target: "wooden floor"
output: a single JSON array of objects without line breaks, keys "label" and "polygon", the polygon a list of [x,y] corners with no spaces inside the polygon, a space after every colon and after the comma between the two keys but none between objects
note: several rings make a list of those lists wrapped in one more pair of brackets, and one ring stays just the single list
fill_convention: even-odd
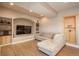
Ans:
[{"label": "wooden floor", "polygon": [[[47,55],[40,51],[39,50],[37,46],[37,41],[35,40],[33,41],[31,41],[23,43],[13,45],[9,45],[1,47],[0,48],[0,55],[3,56],[47,56]],[[79,56],[79,49],[74,48],[66,46],[56,55],[59,56]]]},{"label": "wooden floor", "polygon": [[70,46],[66,46],[56,55],[61,56],[79,56],[79,49],[78,48],[68,47]]}]

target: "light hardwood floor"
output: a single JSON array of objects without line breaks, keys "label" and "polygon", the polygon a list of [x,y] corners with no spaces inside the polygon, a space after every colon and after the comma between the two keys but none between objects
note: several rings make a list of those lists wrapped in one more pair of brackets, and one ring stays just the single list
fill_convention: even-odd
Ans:
[{"label": "light hardwood floor", "polygon": [[[13,45],[9,45],[1,47],[0,48],[1,52],[0,50],[0,55],[3,56],[48,56],[42,52],[38,49],[37,44],[38,41],[34,40],[32,41],[26,42],[18,44]],[[74,55],[79,56],[79,49],[74,48],[66,46],[56,55],[59,56],[76,56]]]},{"label": "light hardwood floor", "polygon": [[79,49],[78,48],[68,47],[70,46],[66,46],[56,55],[61,56],[79,56]]},{"label": "light hardwood floor", "polygon": [[4,56],[43,56],[47,55],[43,53],[38,50],[37,45],[37,41],[35,40],[33,41],[31,41],[18,44],[12,45],[8,45],[1,48],[1,55]]}]

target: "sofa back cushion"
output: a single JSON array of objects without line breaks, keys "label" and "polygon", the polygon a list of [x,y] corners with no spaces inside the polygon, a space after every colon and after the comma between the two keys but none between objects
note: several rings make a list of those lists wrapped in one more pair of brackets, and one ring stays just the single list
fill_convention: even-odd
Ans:
[{"label": "sofa back cushion", "polygon": [[44,37],[53,39],[54,35],[53,33],[39,33],[41,34],[39,35]]}]

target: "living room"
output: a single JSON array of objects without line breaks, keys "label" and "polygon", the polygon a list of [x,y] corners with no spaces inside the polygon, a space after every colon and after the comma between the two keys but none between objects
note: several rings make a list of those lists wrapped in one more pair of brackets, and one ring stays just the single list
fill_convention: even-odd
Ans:
[{"label": "living room", "polygon": [[[79,27],[79,2],[70,2],[66,3],[62,2],[0,2],[0,25],[1,23],[0,30],[0,55],[3,56],[34,56],[78,56],[79,54],[79,29],[78,31]],[[69,20],[71,21],[68,21]]]}]

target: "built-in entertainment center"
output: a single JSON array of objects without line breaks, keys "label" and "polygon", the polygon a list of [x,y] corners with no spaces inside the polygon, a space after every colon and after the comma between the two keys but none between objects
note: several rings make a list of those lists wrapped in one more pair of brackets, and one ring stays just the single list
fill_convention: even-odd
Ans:
[{"label": "built-in entertainment center", "polygon": [[19,42],[33,40],[34,38],[34,33],[36,29],[35,26],[36,26],[34,21],[31,20],[26,18],[15,18],[13,21],[13,42]]},{"label": "built-in entertainment center", "polygon": [[28,19],[20,18],[16,18],[14,19],[6,17],[0,17],[0,45],[3,45],[16,42],[19,42],[33,40],[34,38],[34,33],[33,35],[34,31],[35,27],[34,28],[35,24],[34,26],[35,22],[29,21]]}]

